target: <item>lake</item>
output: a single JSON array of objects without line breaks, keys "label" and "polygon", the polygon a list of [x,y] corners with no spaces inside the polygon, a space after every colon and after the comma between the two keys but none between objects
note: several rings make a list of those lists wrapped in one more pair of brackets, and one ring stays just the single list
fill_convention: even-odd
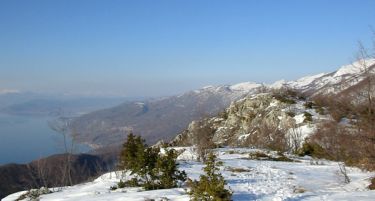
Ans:
[{"label": "lake", "polygon": [[63,142],[63,136],[49,128],[48,123],[52,118],[51,117],[29,116],[19,116],[4,114],[0,114],[0,165],[11,163],[26,163],[39,158],[58,153],[64,153]]}]

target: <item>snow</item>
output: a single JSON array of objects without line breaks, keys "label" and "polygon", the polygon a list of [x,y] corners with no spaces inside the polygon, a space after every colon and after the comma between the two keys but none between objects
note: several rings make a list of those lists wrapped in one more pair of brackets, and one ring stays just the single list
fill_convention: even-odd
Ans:
[{"label": "snow", "polygon": [[19,93],[21,92],[19,90],[9,89],[0,89],[0,95],[8,94]]},{"label": "snow", "polygon": [[319,90],[325,88],[325,93],[331,92],[335,92],[335,85],[340,84],[344,79],[348,86],[348,87],[354,85],[359,82],[363,79],[363,67],[365,66],[369,67],[375,64],[375,59],[368,59],[364,60],[360,60],[350,64],[339,67],[337,71],[330,73],[322,73],[314,75],[308,76],[303,77],[297,80],[291,81],[280,80],[275,82],[267,86],[274,89],[278,89],[284,86],[286,86],[304,91],[305,90],[314,90],[312,89]]},{"label": "snow", "polygon": [[209,85],[202,87],[203,91],[204,90],[215,88],[213,85]]},{"label": "snow", "polygon": [[[336,162],[321,160],[316,160],[309,157],[304,157],[288,156],[300,162],[284,162],[257,160],[249,160],[249,153],[260,151],[256,149],[240,148],[222,148],[216,150],[218,157],[223,163],[220,169],[227,182],[227,187],[233,191],[233,200],[238,201],[261,200],[270,200],[274,201],[281,200],[324,200],[328,201],[341,200],[374,200],[375,192],[367,189],[369,182],[369,178],[375,176],[375,172],[365,172],[355,168],[347,168],[348,174],[352,182],[346,185],[340,176],[338,166]],[[90,201],[102,200],[127,201],[143,201],[149,199],[159,200],[188,201],[189,197],[184,188],[179,188],[149,191],[144,191],[139,188],[130,188],[118,189],[114,191],[109,190],[110,186],[114,185],[122,178],[126,178],[130,176],[121,177],[120,172],[113,172],[102,175],[94,181],[69,187],[63,187],[61,191],[41,196],[40,200],[55,201],[71,201],[75,200]],[[185,170],[190,178],[197,179],[202,172],[203,164],[199,162],[195,161],[196,155],[192,147],[181,147],[177,149],[184,152],[179,156],[180,169]],[[14,200],[25,192],[20,192],[10,195],[2,200],[6,201]],[[240,168],[245,171],[232,171],[236,168]],[[267,151],[267,153],[276,154],[276,153]]]},{"label": "snow", "polygon": [[[314,90],[318,91],[324,89],[325,92],[335,92],[334,84],[335,86],[344,80],[348,83],[348,87],[354,85],[363,79],[363,77],[359,76],[363,70],[360,64],[364,62],[369,67],[375,64],[375,59],[367,59],[369,60],[359,61],[353,62],[352,64],[341,66],[337,71],[329,73],[321,73],[313,75],[306,76],[301,78],[297,80],[289,81],[283,80],[279,80],[271,84],[261,84],[254,82],[245,82],[239,83],[232,85],[224,85],[216,86],[210,85],[203,87],[199,89],[188,92],[188,93],[192,93],[199,94],[203,92],[223,94],[228,93],[232,95],[228,95],[234,100],[248,93],[254,93],[257,91],[255,89],[262,87],[263,85],[268,87],[272,89],[278,89],[284,87],[284,86],[294,88],[298,90],[302,90],[304,93],[308,90]],[[186,94],[183,94],[176,97],[181,97]],[[354,79],[348,79],[346,78],[356,78]]]},{"label": "snow", "polygon": [[303,142],[306,138],[310,136],[316,131],[316,127],[313,125],[305,124],[307,125],[304,125],[297,128],[300,129],[301,135],[301,140],[302,138],[301,142]]},{"label": "snow", "polygon": [[302,146],[305,141],[305,139],[312,135],[316,130],[316,126],[307,124],[294,128],[290,128],[287,132],[288,139],[291,144],[293,144],[295,139],[296,141],[297,139],[297,145],[298,147],[302,147]]},{"label": "snow", "polygon": [[146,104],[143,102],[135,102],[134,104],[138,106],[142,107]]},{"label": "snow", "polygon": [[28,192],[26,191],[22,191],[15,193],[7,196],[6,198],[2,199],[2,201],[12,201],[16,200],[22,195]]},{"label": "snow", "polygon": [[241,135],[237,138],[240,140],[245,140],[251,135],[249,134],[244,134],[242,135]]},{"label": "snow", "polygon": [[351,64],[343,66],[334,74],[334,77],[337,77],[349,74],[358,74],[365,69],[363,69],[363,66],[367,66],[368,67],[375,64],[375,59],[370,59],[366,60],[362,60],[354,62]]},{"label": "snow", "polygon": [[239,91],[250,91],[254,89],[262,86],[263,85],[253,82],[242,82],[244,83],[240,83],[233,85],[232,84],[229,88],[232,90]]},{"label": "snow", "polygon": [[287,84],[287,81],[283,79],[281,80],[279,80],[267,86],[274,89],[279,89],[283,87]]},{"label": "snow", "polygon": [[305,118],[303,113],[301,114],[295,115],[294,119],[295,119],[297,125],[303,123],[303,122]]},{"label": "snow", "polygon": [[279,101],[275,101],[275,100],[271,102],[269,106],[270,107],[275,107],[279,105]]},{"label": "snow", "polygon": [[320,74],[308,76],[303,77],[295,81],[290,82],[289,84],[294,87],[299,88],[304,87],[309,85],[317,79],[322,77],[327,74],[325,73],[320,73]]}]

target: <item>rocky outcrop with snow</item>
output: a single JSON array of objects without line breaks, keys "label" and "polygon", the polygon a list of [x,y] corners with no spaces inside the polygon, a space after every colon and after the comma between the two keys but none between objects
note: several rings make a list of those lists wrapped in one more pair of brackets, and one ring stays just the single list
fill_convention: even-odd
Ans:
[{"label": "rocky outcrop with snow", "polygon": [[[192,145],[197,136],[202,134],[200,130],[208,127],[212,134],[211,138],[216,144],[223,145],[231,145],[235,146],[242,145],[252,145],[256,146],[262,143],[258,141],[254,142],[253,140],[262,140],[258,138],[266,138],[271,141],[276,141],[280,140],[279,136],[285,136],[285,143],[290,144],[291,138],[297,138],[299,145],[314,131],[316,123],[320,122],[320,120],[329,117],[319,114],[314,108],[306,108],[305,101],[290,97],[289,101],[283,100],[279,100],[270,94],[259,94],[244,98],[233,103],[223,112],[218,116],[197,121],[190,123],[186,130],[179,134],[172,142],[172,144]],[[311,114],[311,118],[307,117]]]}]

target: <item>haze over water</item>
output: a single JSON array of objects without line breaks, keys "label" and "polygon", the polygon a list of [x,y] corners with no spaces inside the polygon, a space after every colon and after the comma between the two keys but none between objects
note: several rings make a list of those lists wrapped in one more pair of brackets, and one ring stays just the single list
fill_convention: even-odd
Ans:
[{"label": "haze over water", "polygon": [[19,116],[4,114],[0,114],[0,133],[1,137],[0,144],[0,166],[9,163],[26,163],[39,158],[58,153],[62,153],[64,152],[62,147],[63,143],[62,135],[55,132],[49,128],[48,123],[51,119],[50,117],[30,116]]}]

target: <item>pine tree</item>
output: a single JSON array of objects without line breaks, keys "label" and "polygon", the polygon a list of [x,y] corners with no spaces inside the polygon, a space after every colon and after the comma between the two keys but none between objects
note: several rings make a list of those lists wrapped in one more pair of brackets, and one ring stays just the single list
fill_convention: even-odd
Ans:
[{"label": "pine tree", "polygon": [[129,133],[127,137],[127,141],[123,144],[123,148],[120,155],[118,167],[121,170],[125,170],[132,166],[133,166],[135,155],[135,139],[134,141],[135,135],[134,137],[133,133]]},{"label": "pine tree", "polygon": [[132,174],[136,173],[137,172],[141,169],[144,164],[144,150],[146,146],[146,145],[143,139],[139,136],[136,137],[133,133],[129,133],[127,140],[123,145],[123,148],[121,152],[118,168],[122,170],[130,170]]},{"label": "pine tree", "polygon": [[170,150],[166,150],[166,155],[160,155],[160,148],[147,147],[144,140],[139,136],[134,136],[131,132],[123,146],[123,149],[120,156],[120,162],[118,166],[120,169],[130,171],[134,177],[130,181],[126,181],[124,185],[131,186],[141,186],[148,190],[171,188],[177,187],[178,181],[186,181],[186,173],[178,170],[177,155],[176,151],[172,149]]},{"label": "pine tree", "polygon": [[142,162],[143,164],[138,173],[142,181],[142,186],[147,190],[152,190],[159,189],[157,181],[158,181],[158,171],[156,167],[159,156],[159,154],[160,150],[157,148],[153,148],[151,147],[144,150],[144,157]]},{"label": "pine tree", "polygon": [[166,150],[166,151],[165,155],[159,157],[157,161],[157,168],[159,173],[159,177],[160,187],[165,189],[170,188],[174,188],[178,186],[178,181],[185,181],[186,179],[186,173],[183,171],[179,171],[178,168],[178,164],[176,161],[178,155],[174,149],[169,149],[171,150]]},{"label": "pine tree", "polygon": [[190,188],[191,186],[191,190],[189,193],[193,201],[230,201],[232,193],[228,190],[224,188],[226,183],[223,177],[219,171],[218,162],[216,159],[216,155],[210,153],[207,158],[204,169],[205,174],[200,176],[200,181],[188,181]]}]

